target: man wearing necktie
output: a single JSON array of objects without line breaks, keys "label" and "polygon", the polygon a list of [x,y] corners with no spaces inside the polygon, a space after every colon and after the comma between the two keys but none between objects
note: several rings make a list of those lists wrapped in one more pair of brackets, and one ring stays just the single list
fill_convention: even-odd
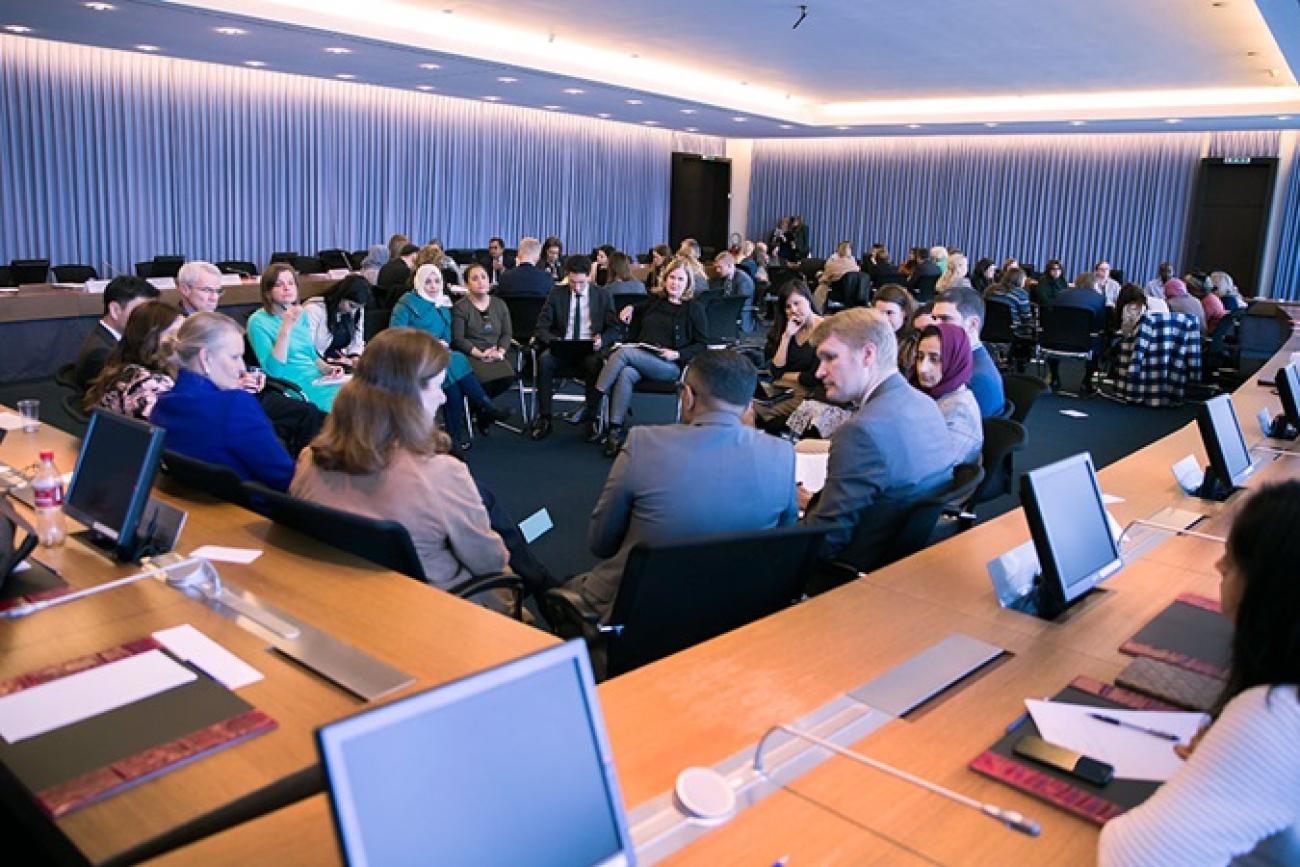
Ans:
[{"label": "man wearing necktie", "polygon": [[[591,260],[587,256],[573,255],[564,262],[567,281],[554,287],[538,317],[533,340],[539,351],[536,376],[538,413],[527,431],[531,439],[542,440],[552,431],[552,410],[555,376],[560,375],[581,376],[585,384],[586,396],[585,411],[588,438],[598,436],[597,411],[601,395],[593,387],[603,364],[603,352],[618,340],[620,330],[612,296],[605,289],[590,282]],[[575,355],[570,341],[592,341],[591,351]],[[570,344],[565,349],[552,344]]]}]

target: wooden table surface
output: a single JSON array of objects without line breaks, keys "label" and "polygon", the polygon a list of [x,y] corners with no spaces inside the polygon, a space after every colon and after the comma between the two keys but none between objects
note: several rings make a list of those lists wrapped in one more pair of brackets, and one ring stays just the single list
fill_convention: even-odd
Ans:
[{"label": "wooden table surface", "polygon": [[[855,746],[871,755],[976,798],[1020,811],[1042,822],[1043,834],[1034,840],[999,828],[980,815],[841,758],[832,759],[670,859],[679,864],[769,864],[788,854],[791,864],[942,863],[946,864],[1093,863],[1098,829],[1090,824],[973,773],[966,766],[1023,712],[1023,699],[1053,694],[1081,674],[1110,682],[1129,661],[1117,647],[1182,591],[1218,596],[1217,544],[1186,537],[1168,538],[1107,582],[1105,592],[1057,624],[999,608],[985,570],[985,563],[1029,538],[1022,511],[1016,510],[828,594],[603,684],[599,692],[628,809],[669,789],[679,771],[691,765],[712,765],[753,744],[772,723],[793,721],[958,631],[1000,645],[1012,654],[906,718],[889,723]],[[325,796],[321,795],[172,852],[161,864],[326,864],[339,862]],[[1205,462],[1194,423],[1101,471],[1103,490],[1124,499],[1109,508],[1122,525],[1171,505],[1210,515],[1197,530],[1224,534],[1234,504],[1212,504],[1182,495],[1169,468],[1188,453]],[[1262,406],[1278,412],[1277,395],[1251,380],[1233,398],[1249,442],[1259,439],[1253,416]],[[1300,477],[1300,459],[1283,458],[1268,466],[1250,486],[1275,478]],[[1300,337],[1293,337],[1269,366],[1300,349]]]},{"label": "wooden table surface", "polygon": [[[362,709],[367,704],[319,676],[269,650],[261,639],[163,584],[149,580],[11,621],[0,621],[0,679],[137,639],[164,628],[189,622],[261,671],[266,679],[238,691],[242,697],[277,720],[278,728],[64,817],[56,825],[92,861],[103,860],[317,763],[314,728]],[[179,550],[189,551],[205,543],[263,549],[263,555],[250,565],[217,564],[224,581],[249,590],[304,621],[416,677],[414,690],[441,684],[553,644],[555,638],[423,584],[326,547],[239,508],[209,499],[182,498],[163,489],[156,495],[190,512]],[[71,539],[63,548],[37,550],[35,556],[60,571],[72,586],[90,586],[138,570],[116,565]],[[75,465],[76,441],[45,424],[39,433],[11,432],[0,446],[0,459],[17,467],[31,462],[41,448],[54,448],[58,465],[66,471]]]}]

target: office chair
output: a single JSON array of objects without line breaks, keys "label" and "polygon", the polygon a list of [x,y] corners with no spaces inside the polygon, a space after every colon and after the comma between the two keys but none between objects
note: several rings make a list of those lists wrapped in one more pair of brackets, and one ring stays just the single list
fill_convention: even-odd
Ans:
[{"label": "office chair", "polygon": [[249,507],[249,499],[240,477],[229,467],[204,461],[169,450],[164,450],[161,469],[164,476],[173,480],[179,485],[243,507]]},{"label": "office chair", "polygon": [[53,266],[55,282],[81,284],[91,280],[99,280],[97,271],[94,267],[82,264],[66,264]]},{"label": "office chair", "polygon": [[186,258],[182,255],[158,255],[153,258],[152,277],[159,278],[176,278],[181,267],[185,264]]},{"label": "office chair", "polygon": [[1033,405],[1041,394],[1048,389],[1047,383],[1038,377],[1022,373],[1003,373],[1002,378],[1005,394],[1015,408],[1009,418],[1023,425]]},{"label": "office chair", "polygon": [[311,256],[295,256],[290,264],[299,275],[318,274],[325,273],[327,269],[321,259]]},{"label": "office chair", "polygon": [[38,284],[47,283],[50,264],[50,259],[13,259],[9,264],[10,277],[15,285]]},{"label": "office chair", "polygon": [[[1074,359],[1089,363],[1094,361],[1100,352],[1102,336],[1100,330],[1094,330],[1094,314],[1088,309],[1050,305],[1040,310],[1039,358],[1043,361]],[[1061,391],[1069,396],[1078,396],[1069,392]]]},{"label": "office chair", "polygon": [[214,263],[216,268],[224,274],[232,274],[249,278],[258,276],[259,272],[255,264],[251,261],[235,260],[225,260]]},{"label": "office chair", "polygon": [[[983,480],[963,505],[963,511],[973,513],[976,507],[1011,492],[1014,475],[1013,458],[1014,453],[1023,449],[1027,441],[1027,433],[1023,425],[1011,419],[990,417],[983,419],[984,442],[982,448],[982,465],[985,474]],[[973,518],[967,524],[973,524]]]},{"label": "office chair", "polygon": [[701,294],[708,296],[703,303],[707,324],[707,333],[706,337],[708,345],[719,345],[732,346],[739,342],[741,329],[741,314],[749,299],[742,296],[721,296],[713,292]]}]

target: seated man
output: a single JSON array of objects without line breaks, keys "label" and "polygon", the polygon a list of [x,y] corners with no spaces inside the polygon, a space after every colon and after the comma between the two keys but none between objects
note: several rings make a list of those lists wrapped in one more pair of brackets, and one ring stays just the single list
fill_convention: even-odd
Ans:
[{"label": "seated man", "polygon": [[829,528],[819,556],[823,562],[842,561],[858,571],[868,571],[878,564],[892,535],[897,532],[910,504],[950,479],[955,457],[945,421],[935,401],[909,385],[897,369],[897,341],[889,321],[879,311],[854,307],[824,319],[813,333],[819,364],[817,374],[831,401],[855,403],[861,407],[831,436],[826,481],[815,503],[805,488],[797,487],[800,507],[806,510],[804,524]]},{"label": "seated man", "polygon": [[[592,284],[589,276],[591,260],[583,255],[572,255],[565,261],[568,283],[554,286],[538,317],[533,338],[539,349],[537,377],[538,414],[527,431],[531,439],[540,440],[550,435],[555,375],[564,369],[582,375],[586,390],[585,415],[590,439],[598,435],[598,408],[600,397],[594,386],[603,365],[602,351],[618,341],[620,329],[612,297],[606,289]],[[592,351],[579,358],[561,355],[558,349],[552,352],[551,343],[576,340],[592,340]]]},{"label": "seated man", "polygon": [[[616,460],[593,513],[588,536],[592,553],[607,559],[590,572],[576,577],[568,585],[582,595],[607,622],[616,598],[628,553],[637,542],[666,543],[711,534],[764,529],[793,524],[797,516],[792,480],[795,460],[792,444],[743,425],[742,416],[747,412],[757,381],[757,372],[745,357],[730,349],[703,353],[691,363],[681,395],[683,425],[636,426]],[[940,432],[947,437],[940,417]]]},{"label": "seated man", "polygon": [[955,324],[964,328],[969,338],[972,350],[973,371],[969,386],[978,401],[982,417],[1001,416],[1006,400],[1001,374],[987,349],[979,340],[985,313],[985,304],[979,293],[969,288],[953,288],[936,298],[932,316],[935,321]]},{"label": "seated man", "polygon": [[735,257],[729,252],[724,251],[714,259],[718,277],[710,282],[710,289],[720,292],[723,297],[740,295],[746,298],[745,307],[742,312],[742,328],[746,333],[754,330],[754,314],[753,305],[755,289],[754,281],[746,271],[737,269]]},{"label": "seated man", "polygon": [[491,284],[498,285],[502,275],[515,266],[515,257],[506,253],[503,239],[499,237],[494,237],[489,240],[486,257],[481,260],[483,265],[487,268]]},{"label": "seated man", "polygon": [[548,296],[554,283],[548,272],[537,267],[541,252],[541,243],[536,238],[524,237],[520,242],[517,258],[518,262],[517,266],[505,272],[501,275],[497,294],[501,296]]},{"label": "seated man", "polygon": [[103,297],[104,315],[82,342],[74,368],[74,379],[79,389],[84,393],[92,380],[96,378],[102,370],[109,354],[120,340],[127,321],[132,311],[144,303],[160,296],[159,290],[142,278],[129,275],[122,275],[113,279],[105,289]]}]

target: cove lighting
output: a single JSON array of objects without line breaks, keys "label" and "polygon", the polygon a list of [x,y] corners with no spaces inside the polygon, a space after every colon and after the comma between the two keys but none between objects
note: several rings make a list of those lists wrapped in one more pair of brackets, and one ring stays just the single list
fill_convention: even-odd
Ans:
[{"label": "cove lighting", "polygon": [[24,34],[32,32],[32,28],[27,26],[15,24],[8,24],[3,27],[5,31],[16,34]]},{"label": "cove lighting", "polygon": [[87,2],[83,4],[85,7],[94,11],[111,11],[116,8],[113,4],[105,2]]},{"label": "cove lighting", "polygon": [[255,68],[262,68],[267,66],[267,63],[265,61],[255,60],[249,60],[245,61],[245,65]]},{"label": "cove lighting", "polygon": [[139,51],[152,53],[160,51],[159,46],[148,44],[139,44],[134,47]]},{"label": "cove lighting", "polygon": [[243,29],[235,27],[215,27],[215,32],[221,35],[230,36],[241,36],[246,35],[247,31]]},{"label": "cove lighting", "polygon": [[427,63],[429,62],[419,64],[419,68],[427,70],[437,70],[441,69],[441,65],[436,63]]},{"label": "cove lighting", "polygon": [[325,52],[336,55],[344,55],[352,53],[352,49],[339,46],[331,46],[324,49]]}]

